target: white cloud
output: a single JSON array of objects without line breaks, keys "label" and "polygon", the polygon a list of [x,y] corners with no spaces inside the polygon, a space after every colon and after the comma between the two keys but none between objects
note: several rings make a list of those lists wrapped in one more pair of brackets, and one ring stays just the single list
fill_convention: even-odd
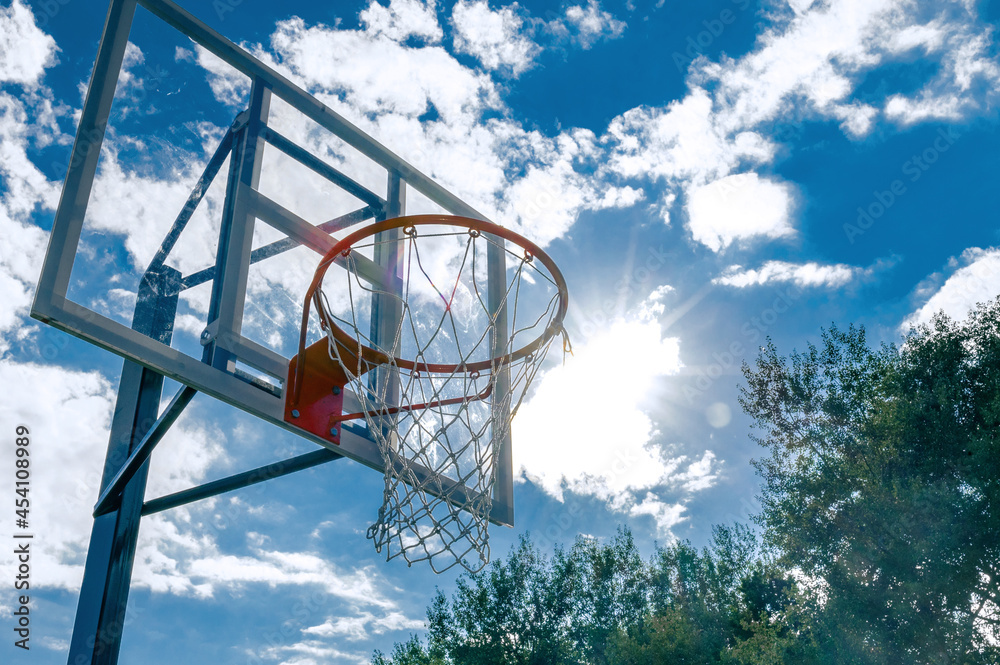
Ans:
[{"label": "white cloud", "polygon": [[[32,472],[31,530],[46,534],[33,553],[33,571],[45,587],[79,591],[92,522],[91,513],[102,474],[114,402],[114,389],[110,382],[97,372],[74,372],[57,367],[4,361],[0,362],[0,382],[9,386],[32,386],[30,391],[12,392],[0,404],[0,421],[30,427]],[[210,596],[219,588],[238,588],[253,584],[306,586],[321,589],[358,607],[378,607],[380,619],[373,623],[373,630],[391,630],[406,623],[384,592],[384,581],[371,567],[343,569],[314,554],[253,548],[253,556],[234,556],[222,550],[215,535],[228,523],[247,515],[248,507],[233,496],[226,501],[195,504],[144,519],[136,554],[132,585],[159,593],[204,597]],[[163,439],[152,457],[146,497],[158,496],[198,484],[211,466],[223,458],[224,434],[193,425],[184,414]],[[14,460],[14,437],[6,437],[0,445],[0,454]],[[0,489],[13,496],[13,475],[0,480]],[[0,553],[0,566],[13,565],[10,553]]]},{"label": "white cloud", "polygon": [[0,245],[0,292],[3,304],[0,308],[0,355],[10,347],[5,334],[15,330],[21,325],[29,307],[45,244],[45,235],[38,227],[18,222],[9,217],[4,206],[0,206],[0,238],[4,239]]},{"label": "white cloud", "polygon": [[359,18],[369,32],[376,35],[381,34],[396,42],[402,42],[411,37],[419,37],[433,43],[439,41],[443,34],[437,20],[434,0],[423,2],[419,0],[391,0],[389,6],[385,7],[374,0],[366,9],[361,12]]},{"label": "white cloud", "polygon": [[303,634],[321,637],[335,637],[342,636],[348,640],[355,641],[368,638],[373,634],[377,635],[390,631],[409,630],[414,631],[424,629],[424,621],[406,617],[402,612],[392,611],[385,614],[375,615],[369,612],[361,612],[349,617],[328,618],[323,624],[304,629]]},{"label": "white cloud", "polygon": [[[0,420],[10,426],[25,425],[30,429],[31,489],[31,509],[29,525],[32,533],[46,535],[35,542],[32,563],[33,573],[45,586],[73,590],[78,589],[82,578],[82,555],[89,539],[92,509],[101,475],[113,403],[112,385],[100,373],[66,371],[57,367],[17,363],[0,359],[0,382],[7,386],[28,386],[31,390],[12,390],[0,403]],[[0,454],[13,461],[15,444],[12,436],[6,436],[0,444]],[[0,487],[8,497],[13,495],[14,481],[12,472],[0,480]],[[11,569],[13,558],[6,550],[0,556],[0,566]]]},{"label": "white cloud", "polygon": [[716,457],[712,451],[706,451],[700,459],[691,463],[684,472],[676,475],[672,480],[680,483],[682,488],[689,492],[704,490],[712,486],[717,478],[715,465]]},{"label": "white cloud", "polygon": [[694,238],[714,251],[720,251],[736,241],[761,236],[776,238],[792,235],[794,231],[789,219],[792,207],[792,195],[788,184],[760,177],[755,173],[745,173],[725,177],[706,185],[692,188],[688,193],[687,210],[689,218],[689,228]]},{"label": "white cloud", "polygon": [[[992,43],[989,36],[967,28],[961,31],[953,30],[947,35],[948,47],[941,58],[940,71],[922,89],[910,96],[900,94],[892,95],[885,104],[885,113],[888,118],[904,126],[931,120],[958,121],[977,111],[987,109],[995,100],[993,91],[1000,80],[1000,66],[991,55]],[[982,86],[992,91],[985,96],[974,88]],[[940,34],[927,37],[941,39]]]},{"label": "white cloud", "polygon": [[142,83],[142,79],[133,69],[145,63],[145,56],[140,48],[132,42],[127,42],[122,62],[121,71],[115,91],[116,98],[127,94],[130,87],[137,86],[141,87]]},{"label": "white cloud", "polygon": [[32,141],[39,145],[45,145],[59,138],[58,130],[46,117],[52,110],[49,101],[34,94],[19,98],[0,92],[0,173],[3,177],[3,206],[11,217],[25,219],[39,206],[50,209],[54,208],[59,196],[59,186],[49,180],[29,158],[27,152]]},{"label": "white cloud", "polygon": [[517,4],[504,6],[494,11],[485,0],[472,1],[460,0],[452,9],[452,22],[455,28],[454,41],[455,51],[475,56],[485,68],[491,70],[509,70],[514,77],[532,67],[534,58],[542,50],[532,39],[530,30],[526,30]]},{"label": "white cloud", "polygon": [[[690,64],[687,82],[691,91],[683,98],[660,108],[637,107],[615,117],[602,140],[610,151],[600,170],[603,177],[662,183],[674,192],[693,190],[736,173],[772,164],[778,147],[763,136],[772,132],[774,124],[800,123],[807,119],[837,121],[848,136],[855,139],[866,137],[880,119],[903,125],[934,119],[961,120],[994,107],[1000,67],[992,53],[991,28],[977,18],[973,4],[955,1],[932,9],[917,1],[851,0],[822,3],[795,1],[792,12],[771,14],[772,26],[760,36],[754,50],[738,59],[723,58],[717,63],[701,57]],[[922,50],[923,59],[939,65],[937,73],[916,93],[904,95],[889,88],[882,98],[860,100],[853,95],[867,74],[898,61],[914,50]],[[781,220],[779,213],[758,212],[766,216],[771,238],[791,233],[792,219]],[[730,228],[723,223],[722,232],[691,229],[697,238],[703,235],[712,249],[725,248]]]},{"label": "white cloud", "polygon": [[840,127],[849,137],[857,139],[865,137],[871,130],[878,115],[878,110],[871,105],[859,102],[838,105],[832,112],[833,116],[842,121]]},{"label": "white cloud", "polygon": [[372,656],[367,652],[346,652],[317,640],[305,640],[286,646],[273,646],[262,649],[253,655],[259,658],[276,661],[280,661],[282,665],[326,665],[330,663],[356,663],[360,665],[369,665]]},{"label": "white cloud", "polygon": [[[121,237],[133,262],[132,269],[141,274],[155,254],[178,212],[182,209],[199,174],[190,166],[182,170],[170,169],[164,173],[152,175],[139,173],[118,159],[118,142],[113,138],[108,138],[103,146],[101,167],[95,180],[84,228],[91,232],[99,231],[115,233]],[[220,216],[222,201],[209,195],[196,212],[194,220],[182,236],[185,242],[183,250],[172,253],[170,264],[186,273],[211,265],[214,261],[214,251],[218,236],[218,226],[209,220]],[[188,243],[187,235],[201,235],[197,242]],[[108,244],[108,238],[103,236],[99,238],[104,245]],[[128,266],[118,266],[119,271],[128,272]]]},{"label": "white cloud", "polygon": [[796,264],[783,261],[772,260],[765,263],[758,269],[745,269],[740,266],[731,266],[721,276],[714,279],[713,283],[740,288],[763,285],[771,283],[785,283],[790,282],[802,287],[819,287],[834,288],[845,285],[861,275],[869,274],[871,270],[840,264],[821,264],[814,262]]},{"label": "white cloud", "polygon": [[629,186],[597,188],[592,178],[578,172],[573,166],[577,161],[588,159],[594,152],[594,135],[585,129],[562,133],[556,140],[548,140],[539,136],[535,147],[536,155],[523,174],[508,186],[504,195],[506,200],[500,209],[501,219],[518,219],[517,230],[543,246],[564,234],[572,225],[580,211],[630,207],[642,198],[642,192]]},{"label": "white cloud", "polygon": [[295,18],[279,23],[271,39],[271,46],[280,66],[312,92],[342,95],[354,119],[365,114],[418,116],[428,111],[431,102],[445,120],[456,121],[467,111],[477,112],[484,107],[484,100],[496,97],[489,76],[476,73],[462,66],[440,46],[409,47],[381,31],[335,30],[323,25],[307,26],[301,19]]},{"label": "white cloud", "polygon": [[943,46],[946,31],[935,21],[930,23],[921,25],[914,25],[901,29],[891,36],[889,47],[893,53],[905,53],[912,50],[920,49],[927,53],[937,52]]},{"label": "white cloud", "polygon": [[852,87],[850,76],[865,64],[873,64],[866,45],[879,13],[888,7],[886,1],[862,2],[850,0],[832,3],[797,14],[788,23],[777,25],[762,35],[757,49],[739,60],[706,65],[703,72],[707,78],[716,79],[721,87],[716,98],[723,102],[720,111],[724,124],[731,128],[746,128],[793,112],[795,103],[804,104],[811,110],[826,113],[847,97]]},{"label": "white cloud", "polygon": [[673,292],[677,289],[667,284],[663,284],[654,289],[647,298],[647,302],[658,303],[662,303],[668,294]]},{"label": "white cloud", "polygon": [[815,0],[789,0],[788,4],[796,14],[801,14],[806,12],[815,2]]},{"label": "white cloud", "polygon": [[688,519],[684,515],[686,509],[683,504],[663,502],[652,493],[648,493],[641,502],[634,505],[629,509],[629,515],[638,516],[646,515],[652,517],[657,526],[658,533],[666,536],[671,540],[670,536],[673,527]]},{"label": "white cloud", "polygon": [[602,8],[597,0],[590,0],[586,6],[572,5],[565,9],[563,15],[549,20],[533,18],[517,2],[491,10],[488,0],[460,0],[453,8],[452,21],[455,31],[453,44],[456,52],[469,54],[477,58],[485,69],[517,76],[532,67],[543,48],[535,39],[547,37],[546,46],[558,47],[568,43],[587,50],[602,40],[620,38],[627,25]]},{"label": "white cloud", "polygon": [[[632,516],[648,516],[652,518],[657,527],[658,535],[670,541],[677,540],[672,529],[686,519],[686,501],[674,502],[665,501],[653,492],[647,492],[641,501],[633,498],[628,507],[628,513]],[[691,462],[683,472],[673,474],[670,478],[670,483],[688,495],[712,487],[718,478],[716,457],[712,451],[705,451],[699,460]],[[686,462],[687,458],[683,457],[679,460]]]},{"label": "white cloud", "polygon": [[634,108],[616,117],[609,125],[607,138],[613,145],[606,168],[612,173],[626,178],[661,179],[671,184],[690,182],[701,184],[726,175],[742,163],[754,164],[765,163],[773,158],[775,147],[763,136],[750,131],[731,136],[719,123],[719,118],[714,112],[714,99],[706,90],[697,88],[682,99],[671,103],[665,108]]},{"label": "white cloud", "polygon": [[183,49],[177,49],[174,59],[180,62],[186,62],[195,61],[207,74],[207,80],[216,100],[231,108],[241,110],[246,107],[246,103],[251,87],[250,80],[240,72],[214,54],[196,44],[194,53]]},{"label": "white cloud", "polygon": [[[49,180],[27,156],[33,140],[37,146],[46,145],[56,138],[53,133],[59,130],[46,120],[52,109],[50,101],[38,95],[29,95],[19,99],[0,91],[0,180],[4,188],[0,203],[0,299],[4,304],[0,311],[0,355],[9,348],[9,343],[3,334],[16,329],[27,311],[40,268],[46,243],[46,234],[31,222],[31,214],[40,208],[49,209],[54,208],[59,192],[57,185]],[[40,123],[28,118],[40,116]]]},{"label": "white cloud", "polygon": [[576,5],[569,6],[565,11],[564,17],[552,20],[547,24],[546,28],[555,35],[572,41],[584,49],[588,49],[602,39],[615,39],[621,36],[627,26],[625,22],[617,19],[610,13],[602,9],[599,0],[588,0],[587,6]]},{"label": "white cloud", "polygon": [[[651,299],[639,306],[639,316],[617,320],[585,342],[574,347],[574,356],[536,379],[535,393],[521,407],[512,423],[512,435],[516,442],[514,465],[521,480],[529,480],[560,501],[566,492],[602,499],[611,509],[634,515],[652,515],[665,537],[672,538],[669,528],[680,520],[690,494],[712,485],[715,479],[716,458],[709,450],[696,462],[683,455],[671,457],[663,450],[645,402],[657,378],[678,373],[681,366],[677,338],[664,338],[655,316],[662,311],[662,304],[652,301],[667,292],[659,288]],[[623,362],[623,349],[642,349],[635,362]],[[665,490],[678,498],[668,505],[659,495]],[[594,418],[594,404],[600,404],[601,417]]]},{"label": "white cloud", "polygon": [[[942,67],[915,97],[922,103],[940,103],[954,96],[962,97],[963,110],[969,112],[981,107],[991,92],[985,91],[1000,78],[995,60],[989,55],[990,29],[976,19],[975,8],[959,2],[947,3],[933,9],[923,2],[883,0],[843,0],[819,4],[768,30],[760,39],[758,49],[739,60],[705,65],[701,74],[720,83],[716,95],[723,104],[721,112],[731,127],[744,127],[801,111],[801,104],[820,117],[836,117],[866,73],[897,60],[902,53],[922,46],[925,56],[937,56]],[[972,92],[972,82],[979,81],[985,90]],[[885,102],[900,98],[890,92]],[[898,115],[889,114],[891,119],[903,121]]]},{"label": "white cloud", "polygon": [[[156,447],[159,453],[152,456],[147,484],[146,498],[151,499],[189,488],[199,483],[212,465],[226,459],[225,449],[226,435],[221,431],[200,421],[182,416]],[[164,399],[173,396],[164,394]]]},{"label": "white cloud", "polygon": [[943,312],[953,319],[960,320],[964,319],[976,304],[993,300],[1000,292],[1000,248],[970,248],[963,253],[959,261],[953,261],[953,266],[958,268],[938,287],[934,289],[933,282],[923,290],[933,291],[922,306],[905,318],[901,327],[905,330],[915,326],[929,322],[936,313]]},{"label": "white cloud", "polygon": [[382,580],[372,567],[344,570],[313,553],[256,550],[253,556],[226,555],[216,551],[209,551],[198,557],[185,558],[180,569],[182,577],[190,579],[191,589],[197,583],[203,584],[210,593],[216,586],[230,587],[251,584],[265,584],[269,586],[299,585],[324,589],[328,594],[362,607],[374,606],[384,610],[395,610],[395,602],[387,599],[381,588]]},{"label": "white cloud", "polygon": [[[663,459],[658,450],[649,446],[655,431],[651,420],[640,405],[656,377],[676,373],[680,367],[678,339],[662,338],[657,321],[630,321],[618,320],[607,330],[574,349],[574,356],[539,379],[536,392],[520,410],[513,422],[514,436],[518,442],[515,465],[553,497],[561,498],[565,487],[581,493],[596,494],[608,499],[633,490],[654,487],[677,468],[673,461]],[[606,435],[595,433],[604,427],[593,419],[593,407],[599,393],[602,413],[613,414],[614,445],[610,446]],[[633,363],[622,362],[621,353],[624,348],[643,349],[643,362]]]},{"label": "white cloud", "polygon": [[0,83],[13,83],[31,87],[37,86],[44,74],[46,69],[55,63],[57,49],[54,39],[36,27],[32,11],[19,0],[13,0],[9,7],[0,7]]}]

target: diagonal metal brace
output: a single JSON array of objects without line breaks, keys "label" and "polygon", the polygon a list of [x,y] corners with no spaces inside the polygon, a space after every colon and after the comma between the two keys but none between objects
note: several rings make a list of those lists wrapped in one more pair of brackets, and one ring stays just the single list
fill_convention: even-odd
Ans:
[{"label": "diagonal metal brace", "polygon": [[117,509],[122,489],[149,457],[153,449],[180,415],[197,392],[194,388],[185,385],[174,397],[134,450],[99,498],[93,513],[95,518]]},{"label": "diagonal metal brace", "polygon": [[300,471],[341,458],[340,454],[326,448],[321,448],[315,451],[263,466],[145,502],[142,508],[142,516],[159,512],[200,500]]},{"label": "diagonal metal brace", "polygon": [[205,169],[202,175],[191,192],[187,201],[178,215],[149,266],[146,272],[158,272],[186,227],[230,153],[234,142],[234,132],[238,129],[237,124],[242,116],[248,115],[245,110],[233,123],[232,127],[227,131]]},{"label": "diagonal metal brace", "polygon": [[[329,233],[341,230],[347,227],[371,218],[375,215],[374,209],[367,205],[365,207],[338,217],[318,225],[317,228]],[[251,251],[250,263],[253,264],[297,247],[301,244],[297,239],[287,237]],[[215,275],[215,265],[188,275],[181,282],[180,289],[185,290],[214,279]]]}]

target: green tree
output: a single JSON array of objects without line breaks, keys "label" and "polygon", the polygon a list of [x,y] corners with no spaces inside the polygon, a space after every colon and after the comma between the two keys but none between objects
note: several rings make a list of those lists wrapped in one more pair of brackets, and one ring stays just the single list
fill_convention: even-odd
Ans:
[{"label": "green tree", "polygon": [[475,575],[464,575],[450,601],[439,592],[428,611],[429,634],[426,648],[416,636],[394,648],[391,660],[376,652],[373,665],[705,665],[717,663],[728,665],[982,665],[1000,662],[1000,380],[1000,298],[959,323],[942,317],[912,332],[901,346],[869,347],[862,327],[825,330],[820,344],[785,358],[769,342],[753,367],[744,366],[743,408],[753,417],[765,456],[753,462],[762,478],[760,535],[746,526],[715,527],[711,544],[699,552],[687,541],[660,548],[644,563],[627,528],[608,543],[583,538],[547,559],[525,538],[507,557]]},{"label": "green tree", "polygon": [[617,633],[639,625],[647,610],[648,573],[630,530],[620,527],[615,539],[605,546],[593,539],[578,539],[568,556],[560,559],[558,564],[565,567],[567,579],[571,579],[574,591],[570,616],[570,631],[577,649],[590,664],[605,665],[609,663],[607,652],[610,639]]},{"label": "green tree", "polygon": [[819,600],[814,592],[801,586],[788,572],[770,562],[760,561],[755,563],[753,571],[742,578],[739,589],[740,607],[737,614],[732,645],[724,655],[723,662],[744,665],[811,665],[825,662],[821,656],[814,634],[816,622],[815,610]]},{"label": "green tree", "polygon": [[697,632],[699,649],[711,659],[703,662],[717,662],[720,655],[732,641],[734,624],[741,605],[739,591],[742,578],[751,572],[751,568],[758,555],[754,533],[744,525],[713,526],[713,540],[700,553],[686,541],[656,551],[651,564],[651,591],[653,616],[667,616],[680,612]]},{"label": "green tree", "polygon": [[628,632],[617,632],[609,641],[609,662],[619,665],[657,665],[665,662],[674,665],[700,665],[718,662],[717,655],[712,653],[704,638],[704,634],[689,614],[679,607],[667,607],[658,614],[647,616],[641,625]]},{"label": "green tree", "polygon": [[378,652],[373,665],[421,665],[425,662],[464,665],[570,665],[598,663],[611,665],[607,653],[610,642],[619,633],[634,629],[648,612],[648,571],[629,531],[623,527],[612,541],[606,544],[582,537],[567,551],[558,548],[550,559],[542,555],[525,536],[504,560],[495,561],[478,574],[462,576],[450,601],[439,591],[428,610],[429,632],[426,650],[415,638],[395,648],[391,662]]},{"label": "green tree", "polygon": [[477,574],[462,576],[450,600],[439,591],[428,610],[429,632],[426,648],[416,637],[395,646],[390,659],[376,652],[372,665],[592,665],[652,665],[656,664],[703,665],[718,663],[812,665],[810,649],[808,615],[797,582],[762,558],[755,533],[744,524],[715,528],[711,544],[699,552],[686,541],[657,549],[647,564],[640,556],[631,533],[623,527],[609,543],[581,537],[569,550],[556,549],[551,559],[541,555],[526,537],[508,555]]},{"label": "green tree", "polygon": [[443,661],[438,658],[436,659],[425,649],[417,635],[412,635],[406,643],[397,643],[394,647],[391,657],[387,658],[381,651],[376,650],[372,660],[372,665],[443,665]]},{"label": "green tree", "polygon": [[609,662],[624,665],[651,665],[661,663],[684,665],[707,665],[715,663],[740,663],[757,665],[764,663],[807,665],[815,661],[808,637],[808,617],[798,612],[800,595],[797,583],[767,561],[757,544],[757,536],[747,525],[714,526],[711,544],[699,551],[686,541],[657,549],[649,564],[650,587],[648,612],[641,622],[627,631],[619,631],[611,641]]},{"label": "green tree", "polygon": [[762,351],[754,368],[744,366],[747,383],[740,401],[760,432],[756,439],[770,454],[754,463],[763,480],[761,525],[785,568],[799,570],[816,584],[823,604],[818,628],[828,663],[996,663],[1000,652],[990,638],[997,636],[1000,544],[1000,299],[974,311],[966,321],[956,322],[942,316],[910,333],[902,346],[868,347],[863,327],[825,330],[820,344],[784,359],[770,342]]},{"label": "green tree", "polygon": [[578,662],[568,632],[570,604],[566,600],[573,595],[572,577],[562,573],[558,565],[552,567],[525,536],[505,561],[496,561],[478,574],[461,577],[451,603],[439,592],[428,612],[430,656],[463,665],[555,665]]}]

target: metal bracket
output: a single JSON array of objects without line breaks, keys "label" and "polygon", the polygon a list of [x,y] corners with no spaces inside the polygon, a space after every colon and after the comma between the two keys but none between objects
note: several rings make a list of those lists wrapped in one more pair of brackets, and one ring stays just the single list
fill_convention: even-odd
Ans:
[{"label": "metal bracket", "polygon": [[216,319],[209,324],[202,332],[200,338],[200,344],[203,346],[207,346],[215,340],[218,334],[220,323],[218,319]]},{"label": "metal bracket", "polygon": [[242,129],[249,122],[250,116],[250,109],[246,109],[235,117],[231,126],[231,130],[235,133]]},{"label": "metal bracket", "polygon": [[171,402],[143,438],[106,488],[99,498],[93,513],[96,517],[117,509],[119,501],[118,496],[128,482],[149,457],[155,447],[197,392],[194,388],[184,386],[174,397]]}]

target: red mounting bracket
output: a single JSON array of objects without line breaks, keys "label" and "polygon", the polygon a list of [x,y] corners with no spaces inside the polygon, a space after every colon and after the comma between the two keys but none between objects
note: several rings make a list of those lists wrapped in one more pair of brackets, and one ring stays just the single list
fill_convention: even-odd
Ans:
[{"label": "red mounting bracket", "polygon": [[[340,441],[340,426],[343,419],[344,389],[348,381],[341,365],[329,357],[329,340],[324,337],[305,349],[300,378],[296,376],[300,359],[298,355],[291,359],[285,386],[286,398],[284,416],[285,421],[338,445]],[[295,390],[297,377],[301,382],[299,389]]]},{"label": "red mounting bracket", "polygon": [[[330,341],[324,337],[306,348],[302,355],[304,360],[299,371],[300,359],[299,354],[291,359],[286,380],[284,420],[293,425],[339,445],[340,440],[341,422],[348,420],[358,420],[367,417],[365,412],[343,414],[345,386],[350,382],[341,364],[330,357]],[[491,395],[493,385],[491,380],[481,393],[412,405],[385,408],[369,415],[391,415],[402,411],[419,410],[486,399]],[[357,354],[338,342],[339,354],[344,361],[360,368],[362,375],[374,368],[386,356],[378,356],[372,361],[362,349],[363,361],[359,362]],[[478,377],[478,371],[472,374]]]}]

